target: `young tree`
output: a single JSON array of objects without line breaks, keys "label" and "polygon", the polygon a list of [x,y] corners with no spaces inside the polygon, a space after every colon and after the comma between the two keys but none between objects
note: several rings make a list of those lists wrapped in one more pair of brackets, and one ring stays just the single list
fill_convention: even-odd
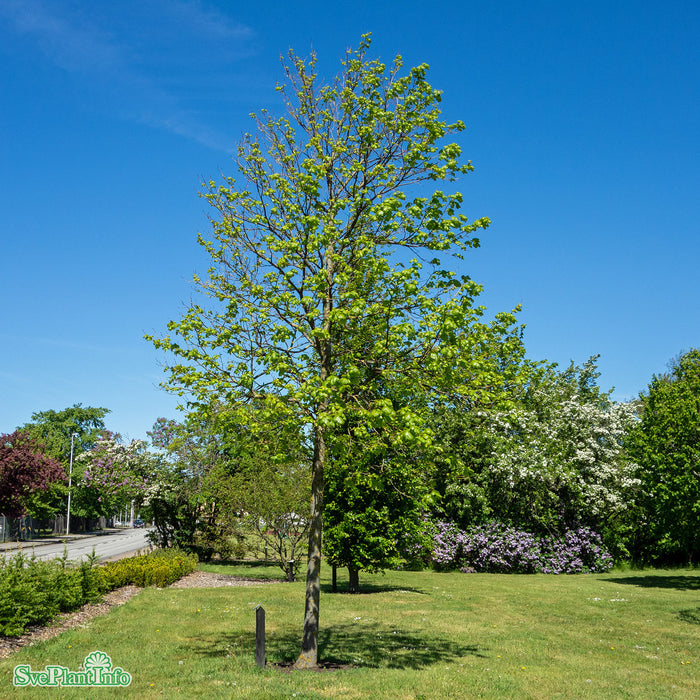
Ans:
[{"label": "young tree", "polygon": [[645,496],[644,509],[645,518],[642,523],[637,554],[640,559],[692,564],[697,562],[700,555],[700,349],[692,349],[680,357],[673,366],[669,374],[653,377],[647,393],[640,396],[640,421],[631,435],[630,450],[641,466],[639,472]]},{"label": "young tree", "polygon": [[324,472],[331,432],[345,423],[349,412],[370,430],[387,430],[396,447],[429,444],[433,436],[422,429],[421,406],[397,405],[381,395],[379,384],[390,384],[395,392],[413,395],[420,386],[426,397],[441,388],[477,399],[490,391],[496,371],[482,354],[482,346],[515,322],[511,314],[498,315],[494,326],[480,321],[484,310],[473,303],[481,288],[469,279],[441,269],[443,253],[477,247],[476,232],[490,223],[484,218],[471,222],[459,211],[463,196],[435,190],[422,197],[421,188],[472,170],[471,163],[462,164],[460,146],[442,139],[464,128],[462,123],[446,124],[440,117],[441,93],[428,85],[426,65],[417,66],[401,77],[401,57],[389,67],[367,56],[371,38],[364,36],[357,51],[347,51],[340,76],[327,85],[317,78],[315,56],[307,61],[290,52],[285,85],[279,86],[290,116],[276,119],[264,114],[257,120],[258,136],[246,136],[238,151],[238,175],[210,182],[205,197],[218,213],[211,238],[199,237],[214,262],[207,279],[194,278],[205,297],[203,304],[193,303],[182,319],[167,325],[174,337],[150,338],[157,347],[173,353],[182,361],[169,367],[169,387],[205,402],[213,395],[234,409],[254,401],[269,424],[304,420],[313,442],[312,487],[304,626],[299,668],[317,665]]},{"label": "young tree", "polygon": [[43,491],[52,483],[66,477],[62,465],[57,461],[45,455],[42,446],[20,430],[10,434],[0,435],[0,513],[10,517],[19,517],[25,512],[31,496],[38,491]]}]

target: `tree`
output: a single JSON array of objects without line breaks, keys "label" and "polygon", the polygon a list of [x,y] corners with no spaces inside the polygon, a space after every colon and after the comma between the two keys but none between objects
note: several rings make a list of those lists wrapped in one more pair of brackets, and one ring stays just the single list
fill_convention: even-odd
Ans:
[{"label": "tree", "polygon": [[84,407],[79,403],[60,411],[50,410],[33,413],[31,417],[31,421],[20,428],[30,434],[33,438],[38,439],[44,444],[47,454],[67,465],[69,460],[71,449],[71,435],[78,434],[73,445],[75,455],[92,448],[97,440],[101,437],[105,429],[104,418],[110,410],[105,408]]},{"label": "tree", "polygon": [[457,458],[459,466],[442,485],[444,517],[466,527],[495,518],[509,525],[539,534],[560,535],[572,526],[585,525],[603,534],[607,545],[619,555],[627,555],[624,541],[631,533],[631,519],[639,486],[635,473],[637,466],[623,448],[628,433],[635,421],[635,409],[631,404],[613,402],[597,385],[597,357],[592,357],[580,367],[573,365],[561,372],[553,365],[541,364],[527,368],[529,378],[513,408],[441,416],[442,439],[446,441],[445,452]]},{"label": "tree", "polygon": [[145,491],[154,478],[155,464],[155,455],[148,453],[145,441],[133,440],[127,444],[123,442],[120,435],[105,430],[101,438],[97,440],[91,450],[81,453],[75,461],[75,471],[76,493],[73,501],[76,514],[86,516],[110,516],[133,501],[140,505],[144,498]]},{"label": "tree", "polygon": [[293,579],[299,569],[301,548],[308,535],[309,522],[307,514],[311,493],[310,486],[310,449],[300,424],[290,420],[284,425],[271,425],[262,419],[254,401],[246,412],[239,411],[228,417],[225,411],[222,423],[224,438],[229,459],[226,477],[220,483],[226,493],[227,501],[232,514],[240,522],[245,522],[257,533],[266,557],[269,549],[276,554],[280,568]]},{"label": "tree", "polygon": [[306,515],[310,498],[310,484],[308,464],[301,462],[295,464],[288,461],[286,464],[262,459],[257,465],[249,463],[230,480],[230,501],[260,538],[266,549],[270,549],[277,557],[280,568],[289,576],[291,567],[291,581],[295,577],[300,565],[299,557],[302,544],[307,537],[309,524]]},{"label": "tree", "polygon": [[644,518],[640,524],[639,541],[636,553],[640,559],[682,563],[697,563],[700,552],[700,349],[692,349],[681,356],[673,365],[669,374],[654,376],[648,387],[648,391],[640,396],[640,420],[630,438],[629,449],[641,467],[639,473],[644,493]]},{"label": "tree", "polygon": [[[324,505],[324,546],[327,557],[334,567],[347,566],[349,574],[349,593],[359,593],[359,571],[375,572],[400,565],[404,560],[404,552],[416,544],[423,530],[423,519],[428,507],[430,488],[427,477],[429,456],[414,445],[393,444],[394,431],[387,425],[372,425],[353,409],[347,409],[345,425],[331,431],[328,436],[329,458],[325,474],[326,501]],[[392,412],[396,413],[406,407],[413,407],[417,414],[425,400],[419,393],[413,395],[397,392],[368,376],[363,383],[377,393],[374,397],[362,395],[363,402],[367,404],[380,399],[390,402]]]},{"label": "tree", "polygon": [[226,431],[220,407],[211,402],[191,411],[184,423],[159,418],[149,433],[153,445],[163,451],[155,476],[144,492],[144,504],[151,513],[155,527],[151,538],[159,547],[176,546],[197,553],[200,558],[208,559],[217,554],[225,558],[235,553],[234,539],[242,540],[237,520],[232,513],[230,479],[231,462],[226,444]]},{"label": "tree", "polygon": [[[59,411],[53,409],[32,414],[31,421],[20,428],[44,446],[44,454],[62,463],[68,474],[71,449],[71,435],[78,435],[73,441],[73,449],[75,457],[92,448],[105,429],[104,418],[109,411],[105,408],[83,407],[80,403]],[[40,519],[47,519],[60,512],[65,512],[68,493],[67,480],[54,482],[46,490],[36,491],[31,498],[28,507],[29,512]]]},{"label": "tree", "polygon": [[22,431],[16,431],[11,434],[0,435],[0,512],[9,517],[20,517],[26,510],[28,501],[35,492],[44,490],[52,483],[65,477],[62,465],[57,461],[45,455],[42,446]]},{"label": "tree", "polygon": [[336,566],[347,566],[349,574],[349,593],[359,593],[359,571],[376,572],[399,565],[404,559],[404,552],[421,538],[423,517],[428,508],[428,482],[419,466],[417,455],[405,454],[377,441],[372,447],[361,452],[352,450],[350,458],[341,456],[334,450],[330,450],[331,460],[326,471],[326,489],[328,496],[324,511],[324,546],[329,560]]},{"label": "tree", "polygon": [[[514,324],[513,314],[498,315],[492,325],[481,321],[484,310],[473,303],[482,288],[468,278],[443,269],[444,256],[478,246],[477,232],[489,224],[486,218],[471,222],[459,212],[463,196],[437,190],[420,197],[420,186],[453,179],[473,168],[460,162],[461,148],[442,139],[465,128],[461,122],[449,125],[440,119],[441,93],[428,85],[426,65],[417,66],[401,77],[402,60],[398,56],[390,67],[367,57],[371,38],[364,36],[357,51],[347,51],[341,74],[328,85],[318,80],[314,55],[307,61],[291,53],[285,68],[286,84],[279,87],[290,116],[276,119],[264,113],[257,121],[258,136],[247,135],[238,150],[238,175],[210,182],[204,196],[219,215],[212,220],[212,237],[199,239],[214,262],[207,279],[194,277],[205,301],[192,304],[182,319],[167,325],[174,337],[150,338],[157,347],[173,353],[181,361],[168,367],[170,389],[205,402],[213,395],[236,411],[255,401],[263,419],[271,425],[303,420],[313,443],[311,504],[303,638],[298,667],[317,664],[324,473],[332,430],[344,425],[349,414],[369,430],[386,430],[397,447],[432,443],[421,416],[432,393],[442,390],[469,396],[475,401],[489,393],[494,369],[481,352],[482,345]],[[382,383],[408,395],[423,387],[423,406],[396,406],[378,390]]]}]

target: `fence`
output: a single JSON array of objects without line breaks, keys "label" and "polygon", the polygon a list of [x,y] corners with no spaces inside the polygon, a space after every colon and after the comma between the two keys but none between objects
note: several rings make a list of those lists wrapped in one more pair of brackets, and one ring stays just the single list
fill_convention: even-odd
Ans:
[{"label": "fence", "polygon": [[[38,538],[40,534],[49,532],[55,535],[64,535],[66,531],[66,515],[58,515],[41,521],[30,516],[25,516],[18,518],[9,518],[0,514],[0,543],[10,541],[28,541]],[[107,518],[89,519],[71,517],[71,532],[78,531],[102,529],[108,526]]]}]

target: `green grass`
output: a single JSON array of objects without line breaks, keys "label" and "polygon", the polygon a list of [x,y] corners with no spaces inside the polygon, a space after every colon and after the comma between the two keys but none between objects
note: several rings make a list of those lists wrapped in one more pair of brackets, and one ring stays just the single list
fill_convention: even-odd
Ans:
[{"label": "green grass", "polygon": [[[27,648],[0,663],[0,698],[167,697],[200,698],[372,698],[403,699],[519,698],[664,699],[700,698],[700,570],[656,571],[566,576],[529,576],[418,572],[394,572],[361,578],[365,592],[358,595],[331,594],[329,577],[325,580],[321,606],[321,652],[323,659],[342,668],[321,672],[284,671],[270,665],[293,663],[299,650],[304,591],[303,583],[212,589],[146,589],[124,606],[92,622],[87,628],[72,630],[51,641]],[[35,670],[57,663],[75,670],[91,650],[102,650],[134,677],[128,690],[84,690],[12,688],[13,666],[26,662]],[[268,668],[260,670],[254,664],[255,608],[260,603],[266,610]],[[254,576],[280,576],[276,567],[231,567],[210,565],[202,568]]]},{"label": "green grass", "polygon": [[[276,580],[281,581],[285,580],[285,575],[279,565],[271,562],[246,562],[242,561],[234,563],[199,563],[198,569],[209,572],[237,576],[247,578],[255,578],[263,580]],[[303,573],[305,577],[305,569]]]}]

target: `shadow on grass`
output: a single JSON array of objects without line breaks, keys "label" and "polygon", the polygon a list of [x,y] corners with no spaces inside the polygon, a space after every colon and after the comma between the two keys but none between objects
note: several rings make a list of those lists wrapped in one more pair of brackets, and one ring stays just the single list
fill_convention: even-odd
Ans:
[{"label": "shadow on grass", "polygon": [[238,566],[252,568],[252,569],[260,567],[279,567],[278,561],[270,559],[268,560],[234,559],[221,559],[208,563],[224,566]]},{"label": "shadow on grass", "polygon": [[[426,595],[425,591],[413,587],[384,584],[368,582],[368,583],[361,583],[359,592],[351,595],[361,596],[367,594],[372,594],[388,592],[401,592],[414,593],[422,595]],[[340,582],[336,594],[344,594],[349,595],[348,586],[347,582]],[[333,594],[332,585],[323,583],[321,586],[321,591],[329,594]]]},{"label": "shadow on grass", "polygon": [[693,624],[700,625],[700,607],[695,607],[697,608],[691,609],[681,610],[678,614],[679,618],[684,621]]},{"label": "shadow on grass", "polygon": [[[416,670],[438,663],[447,663],[466,656],[485,657],[476,646],[463,644],[450,638],[436,635],[426,630],[408,631],[376,623],[337,624],[319,631],[319,657],[325,666],[336,667],[358,666],[373,668],[404,669]],[[268,664],[286,666],[295,662],[300,652],[301,631],[292,633],[268,633],[266,640],[266,655]],[[189,645],[191,651],[198,655],[220,657],[230,645],[235,644],[239,650],[249,649],[251,660],[255,655],[255,635],[253,631],[236,635],[227,635],[213,643],[209,641],[192,639]]]},{"label": "shadow on grass", "polygon": [[629,585],[634,585],[647,588],[670,588],[680,590],[700,590],[700,576],[676,575],[656,575],[644,576],[637,576],[600,579],[603,581],[613,583]]}]

